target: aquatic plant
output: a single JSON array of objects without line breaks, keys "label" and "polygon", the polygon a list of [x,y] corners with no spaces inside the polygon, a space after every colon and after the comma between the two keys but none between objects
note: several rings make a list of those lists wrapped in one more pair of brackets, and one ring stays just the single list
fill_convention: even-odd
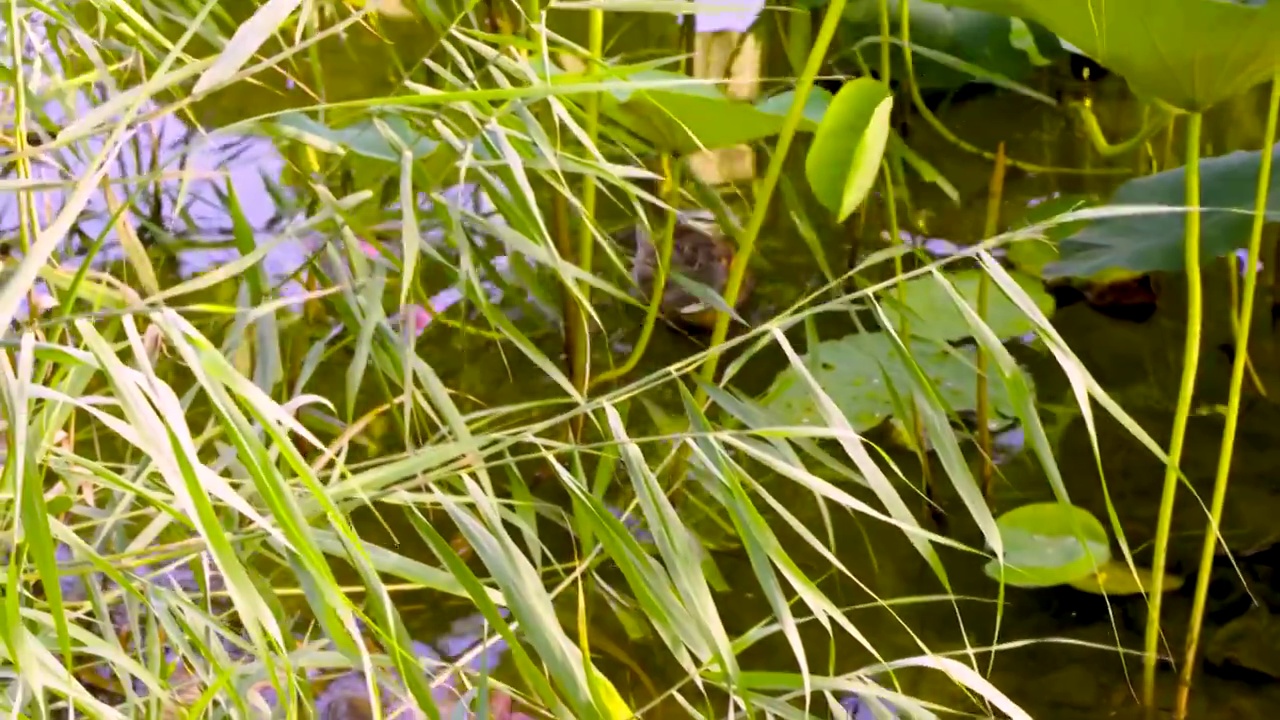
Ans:
[{"label": "aquatic plant", "polygon": [[[1165,571],[1188,418],[1218,410],[1192,407],[1202,323],[1200,266],[1230,254],[1233,357],[1217,473],[1197,579],[1177,708],[1185,716],[1232,461],[1258,280],[1262,225],[1270,216],[1274,110],[1260,137],[1201,160],[1200,114],[1274,73],[1274,9],[1190,0],[1158,18],[1137,1],[1108,4],[1105,33],[1083,21],[1092,4],[816,2],[676,23],[686,8],[668,3],[485,3],[466,7],[272,1],[254,4],[10,4],[3,41],[13,121],[3,127],[0,299],[0,532],[7,550],[0,620],[0,710],[21,716],[276,715],[443,717],[798,717],[840,709],[850,717],[930,717],[945,710],[1023,717],[1055,711],[991,659],[1061,640],[1016,637],[1053,594],[1148,595],[1145,700],[1152,705],[1161,594],[1181,581]],[[1146,344],[1149,324],[1097,339],[1054,301],[1062,282],[1079,289],[1185,271],[1191,300],[1173,437],[1167,453],[1135,417],[1133,388],[1109,388],[1094,361],[1098,346]],[[732,254],[714,252],[709,337],[657,325],[680,214],[709,211]],[[682,42],[712,28],[783,40],[796,77],[768,82],[763,99],[738,100],[714,79],[691,77]],[[1157,101],[1119,144],[1100,101],[1058,105],[1052,83],[1066,50],[1088,55]],[[962,141],[945,126],[951,110],[920,98],[920,87],[955,87],[968,79],[1000,88],[1017,122],[992,150]],[[1113,448],[1127,436],[1165,468],[1164,484],[1126,473],[1124,483],[1163,491],[1150,570],[1135,559],[1143,503],[1114,497]],[[753,188],[709,188],[688,158],[743,143],[769,161]],[[1021,140],[1036,119],[1058,138],[1069,121],[1095,146],[1084,159]],[[652,277],[630,278],[617,227],[650,228]],[[1182,168],[1150,149],[1189,117]],[[633,324],[634,280],[653,281],[643,326]],[[1036,216],[1012,221],[1002,206],[1051,197]],[[1125,656],[1129,639],[1113,623],[1114,642],[1070,647]],[[751,290],[759,311],[729,334],[731,315]],[[815,84],[851,63],[862,73],[827,92]],[[1059,179],[1057,170],[1089,177],[1083,202]],[[1110,188],[1105,177],[1159,170]],[[880,441],[885,424],[912,454]]]}]

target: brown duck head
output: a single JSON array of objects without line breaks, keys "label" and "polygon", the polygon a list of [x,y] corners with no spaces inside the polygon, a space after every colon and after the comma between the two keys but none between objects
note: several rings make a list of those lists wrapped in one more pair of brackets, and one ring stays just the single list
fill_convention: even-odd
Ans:
[{"label": "brown duck head", "polygon": [[[670,319],[698,327],[709,328],[715,324],[716,308],[688,287],[691,282],[723,296],[736,249],[707,212],[680,212],[673,235],[670,271],[662,291],[661,312]],[[656,281],[659,262],[658,252],[649,230],[638,226],[634,231],[636,247],[633,265],[633,278],[645,297],[651,297]],[[739,291],[736,307],[742,308],[754,287],[754,278],[748,270]],[[679,274],[680,280],[671,276]]]}]

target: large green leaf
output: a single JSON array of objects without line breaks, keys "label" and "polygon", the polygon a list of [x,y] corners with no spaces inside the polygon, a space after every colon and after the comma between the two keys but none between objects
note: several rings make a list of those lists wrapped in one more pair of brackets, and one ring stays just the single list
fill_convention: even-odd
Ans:
[{"label": "large green leaf", "polygon": [[1261,5],[1213,0],[954,0],[949,4],[1023,18],[1039,23],[1104,66],[1124,76],[1136,92],[1188,111],[1201,111],[1269,79],[1280,64],[1280,3],[1270,2]]},{"label": "large green leaf", "polygon": [[[857,333],[835,340],[821,342],[802,357],[806,368],[857,431],[865,431],[878,425],[894,413],[894,394],[901,396],[910,392],[912,370],[904,365],[894,349],[892,340],[886,333]],[[972,351],[920,339],[909,342],[912,357],[935,386],[942,398],[954,412],[976,410],[976,378]],[[821,411],[796,368],[789,367],[780,372],[762,399],[762,404],[774,414],[771,421],[798,425],[823,423]],[[990,405],[996,414],[1010,419],[1017,414],[1002,380],[995,376],[989,386]]]},{"label": "large green leaf", "polygon": [[[956,340],[972,336],[971,328],[947,291],[933,275],[926,275],[908,281],[902,286],[903,302],[901,306],[897,303],[898,294],[896,290],[887,292],[883,298],[883,308],[891,323],[900,328],[904,314],[910,334],[941,341]],[[1005,295],[989,282],[988,305],[984,320],[997,336],[1004,339],[1020,336],[1035,330],[1035,324]],[[965,270],[946,277],[976,313],[979,285],[985,273],[980,270]],[[1016,272],[1011,274],[1044,314],[1051,315],[1055,307],[1054,299],[1035,278]]]},{"label": "large green leaf", "polygon": [[778,109],[777,102],[763,109],[751,103],[730,98],[715,85],[695,82],[688,75],[658,70],[645,70],[627,75],[629,79],[653,84],[669,80],[670,86],[658,87],[628,88],[622,84],[606,95],[602,108],[606,114],[664,151],[676,153],[689,153],[704,149],[722,148],[763,139],[777,133],[789,108]]},{"label": "large green leaf", "polygon": [[[1116,269],[1140,273],[1156,271],[1178,271],[1184,269],[1184,212],[1140,214],[1099,219],[1060,243],[1060,260],[1044,267],[1045,278],[1094,278]],[[1261,158],[1260,151],[1236,152],[1200,161],[1202,220],[1202,258],[1209,259],[1223,256],[1247,244],[1255,198],[1255,186]],[[1184,206],[1184,167],[1125,182],[1115,193],[1110,204],[1118,206],[1135,205]],[[1280,163],[1275,163],[1272,170],[1271,189],[1267,207],[1269,218],[1280,217]],[[1274,160],[1280,145],[1272,150]]]},{"label": "large green leaf", "polygon": [[[935,185],[941,190],[955,203],[959,203],[959,193],[946,177],[921,156],[911,149],[896,132],[890,131],[885,151],[888,156],[899,159],[919,175],[922,180]],[[801,122],[798,129],[803,132],[813,132],[817,130],[833,99],[830,93],[820,87],[813,87],[807,97]],[[756,106],[759,110],[778,116],[780,126],[782,117],[787,114],[794,99],[794,91],[788,90],[759,101]]]},{"label": "large green leaf", "polygon": [[[1022,587],[1046,587],[1077,582],[1095,574],[1095,570],[1109,562],[1111,557],[1108,534],[1100,521],[1086,510],[1066,503],[1048,502],[1029,504],[1007,512],[996,520],[1005,551],[1004,580],[1007,584]],[[991,578],[1001,579],[1001,567],[998,560],[992,559],[983,569]]]},{"label": "large green leaf", "polygon": [[860,78],[842,86],[823,117],[807,156],[805,168],[807,179],[817,199],[836,215],[836,221],[843,222],[856,210],[868,193],[878,172],[890,131],[889,117],[892,106],[892,95],[884,84],[869,78]]},{"label": "large green leaf", "polygon": [[[1035,58],[1013,44],[1014,25],[1009,17],[973,9],[951,7],[927,0],[912,0],[909,5],[911,41],[914,48],[926,48],[1010,80],[1025,79],[1035,68]],[[923,89],[949,89],[973,82],[976,74],[963,70],[958,63],[944,63],[918,52],[913,57],[915,73],[913,80]],[[879,0],[855,0],[845,5],[843,34],[851,38],[879,36]],[[1037,55],[1046,57],[1064,56],[1065,52],[1050,32],[1033,25],[1029,28],[1032,42]],[[888,0],[892,35],[900,38],[900,0]],[[903,77],[905,70],[901,52],[892,53],[892,72],[894,77]],[[875,69],[879,70],[879,52],[863,52],[864,59]]]},{"label": "large green leaf", "polygon": [[[394,163],[400,163],[401,151],[378,127],[372,120],[366,120],[341,128],[334,128],[316,120],[302,112],[283,114],[276,121],[276,125],[281,133],[323,152],[340,154],[348,152],[368,158]],[[403,117],[393,114],[388,114],[379,118],[388,132],[396,136],[417,159],[427,157],[439,147],[439,143],[414,130]]]}]

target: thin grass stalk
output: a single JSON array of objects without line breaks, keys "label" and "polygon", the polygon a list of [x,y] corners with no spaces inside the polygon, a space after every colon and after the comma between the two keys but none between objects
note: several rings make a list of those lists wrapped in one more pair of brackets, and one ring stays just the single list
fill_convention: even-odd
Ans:
[{"label": "thin grass stalk", "polygon": [[790,69],[793,74],[800,72],[812,41],[813,32],[812,28],[813,16],[811,10],[802,7],[792,8],[788,17],[786,34],[787,44],[787,53]]},{"label": "thin grass stalk", "polygon": [[[586,315],[574,296],[571,287],[565,287],[562,296],[562,310],[565,320],[564,352],[569,359],[569,369],[570,379],[580,394],[587,389],[585,368],[588,349],[586,334]],[[563,258],[573,258],[575,254],[567,198],[558,192],[552,203],[552,228],[558,251]],[[576,437],[577,430],[581,425],[580,415],[571,425],[571,437]]]},{"label": "thin grass stalk", "polygon": [[[959,149],[994,161],[995,153],[984,150],[961,138],[949,129],[941,119],[929,109],[921,93],[921,89],[918,83],[910,82],[905,84],[913,107],[926,122],[934,130],[945,140]],[[1099,169],[1050,166],[1037,164],[1006,157],[1006,165],[1031,173],[1083,175],[1115,175],[1128,174],[1130,170],[1122,168],[1103,168]],[[901,32],[905,73],[907,78],[914,78],[914,59],[908,30],[904,27]],[[906,17],[908,3],[904,0],[901,13]],[[859,63],[865,66],[865,61],[858,55]]]},{"label": "thin grass stalk", "polygon": [[[29,148],[26,120],[28,88],[26,84],[23,49],[25,44],[18,4],[10,4],[10,11],[7,18],[13,77],[14,129],[14,150],[17,155],[15,166],[18,179],[25,184],[31,182],[31,164],[27,152]],[[21,190],[17,194],[19,217],[19,246],[25,256],[30,250],[32,243],[38,232],[35,226],[37,216],[30,191]],[[36,292],[33,286],[27,289],[27,316],[29,321],[34,319],[37,312]],[[57,291],[51,287],[50,291],[57,298]]]},{"label": "thin grass stalk", "polygon": [[1177,118],[1176,114],[1169,124],[1164,140],[1159,167],[1160,170],[1168,170],[1173,168],[1175,163],[1174,152],[1175,139],[1177,130]]},{"label": "thin grass stalk", "polygon": [[664,154],[661,159],[664,178],[661,198],[671,207],[665,215],[660,237],[656,246],[658,259],[643,326],[635,345],[623,364],[599,375],[591,384],[595,386],[626,375],[635,369],[646,350],[659,316],[673,252],[674,237],[678,216],[676,205],[681,182],[678,163],[673,163],[670,154]]},{"label": "thin grass stalk", "polygon": [[1239,315],[1237,347],[1233,361],[1225,421],[1209,517],[1201,555],[1191,613],[1188,623],[1183,664],[1180,669],[1174,714],[1175,720],[1185,720],[1207,598],[1212,563],[1219,535],[1219,529],[1228,486],[1248,355],[1247,349],[1256,297],[1258,268],[1270,188],[1273,147],[1276,140],[1277,116],[1280,111],[1280,75],[1273,77],[1269,112],[1266,124],[1256,189],[1255,209],[1248,248],[1243,291]]},{"label": "thin grass stalk", "polygon": [[1269,288],[1270,321],[1270,329],[1273,336],[1277,326],[1277,321],[1280,317],[1280,237],[1272,242],[1270,250],[1271,263],[1267,266],[1271,268]]},{"label": "thin grass stalk", "polygon": [[[913,395],[910,405],[909,425],[914,449],[920,464],[921,482],[925,513],[933,520],[935,526],[941,527],[944,517],[935,504],[928,443],[923,421]],[[892,166],[887,159],[883,165],[883,174],[886,212],[892,243],[897,244],[902,242],[897,212],[896,188],[893,182]],[[882,63],[886,86],[891,78],[889,67],[889,29],[887,0],[880,0]],[[901,337],[909,338],[909,315],[906,311],[905,283],[899,282],[897,286],[897,300],[903,311],[898,313],[901,323],[897,330]],[[901,0],[899,21],[904,53],[910,37],[910,0]],[[894,260],[894,270],[897,277],[904,276],[903,255],[895,255]],[[908,62],[905,82],[913,85],[912,67]]]},{"label": "thin grass stalk", "polygon": [[[593,266],[594,235],[592,221],[596,214],[596,178],[589,174],[584,176],[582,192],[582,212],[578,229],[576,263],[579,268],[590,272]],[[575,317],[566,327],[572,338],[571,379],[579,393],[585,393],[589,385],[589,337],[586,314],[581,307],[576,307]],[[604,17],[602,8],[594,8],[589,13],[589,28],[588,49],[593,65],[593,71],[599,71],[602,62]],[[584,104],[585,116],[584,128],[589,142],[593,147],[597,143],[599,136],[600,101],[598,92],[586,96]],[[590,304],[590,286],[583,284],[579,289],[583,304]]]},{"label": "thin grass stalk", "polygon": [[1245,353],[1245,367],[1252,385],[1258,393],[1264,397],[1267,395],[1265,386],[1257,372],[1247,348],[1247,338],[1241,338],[1239,309],[1241,304],[1240,276],[1243,272],[1243,260],[1241,266],[1242,270],[1238,271],[1236,267],[1237,257],[1233,254],[1224,258],[1228,273],[1229,297],[1228,317],[1231,329],[1233,347],[1235,353]]},{"label": "thin grass stalk", "polygon": [[[988,393],[987,354],[980,342],[976,348],[977,389],[976,404],[979,445],[981,457],[981,474],[985,496],[989,503],[993,495],[995,475],[990,424],[990,406]],[[1003,142],[997,148],[995,165],[990,180],[983,239],[991,238],[998,234],[1005,176],[1005,146]],[[979,278],[976,314],[984,323],[989,309],[990,282],[987,275],[984,271]]]},{"label": "thin grass stalk", "polygon": [[[796,82],[793,102],[783,122],[769,166],[756,194],[754,208],[747,225],[738,238],[738,247],[731,265],[724,293],[726,307],[736,307],[746,270],[766,218],[772,195],[780,180],[788,152],[798,130],[810,92],[841,19],[846,0],[831,0],[802,73]],[[710,341],[710,347],[714,349],[723,344],[727,336],[730,319],[729,313],[719,311]],[[719,359],[719,352],[711,352],[700,370],[703,378],[709,383],[713,383]],[[697,401],[700,406],[707,401],[706,391],[700,387],[697,394]]]},{"label": "thin grass stalk", "polygon": [[1155,680],[1164,576],[1180,464],[1195,385],[1200,353],[1203,304],[1200,263],[1201,259],[1200,184],[1199,161],[1203,115],[1191,112],[1188,116],[1186,135],[1185,192],[1186,217],[1185,224],[1185,258],[1188,294],[1187,303],[1186,336],[1183,357],[1183,370],[1170,442],[1154,543],[1153,572],[1144,647],[1143,700],[1148,718],[1155,718]]},{"label": "thin grass stalk", "polygon": [[[924,500],[924,512],[933,520],[935,525],[940,526],[944,519],[938,510],[934,498],[928,441],[922,417],[914,393],[910,399],[907,426],[912,447],[920,465],[921,490]],[[883,183],[884,207],[892,245],[902,244],[902,240],[897,212],[896,192],[889,163],[886,159],[882,164],[881,179]],[[910,318],[906,310],[905,282],[897,282],[895,286],[896,300],[902,311],[898,313],[899,321],[895,331],[909,343],[910,333]],[[901,278],[906,274],[900,253],[893,258],[895,278]]]},{"label": "thin grass stalk", "polygon": [[[880,38],[880,78],[887,88],[891,86],[891,60],[890,53],[891,37],[890,16],[888,0],[879,0],[878,7]],[[903,2],[901,9],[904,19],[909,11],[907,2]]]}]

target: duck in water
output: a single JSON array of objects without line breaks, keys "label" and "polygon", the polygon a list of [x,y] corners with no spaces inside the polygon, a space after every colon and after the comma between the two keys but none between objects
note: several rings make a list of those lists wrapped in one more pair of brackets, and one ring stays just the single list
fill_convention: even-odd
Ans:
[{"label": "duck in water", "polygon": [[[373,710],[364,675],[360,673],[349,673],[334,680],[316,700],[316,716],[318,720],[370,720],[373,716]],[[418,713],[405,713],[394,703],[383,703],[383,716],[387,718],[400,717],[419,717]]]},{"label": "duck in water", "polygon": [[[663,288],[660,310],[667,318],[693,326],[708,329],[714,326],[717,309],[688,287],[690,283],[702,286],[723,297],[736,250],[709,214],[704,212],[679,212],[674,230],[670,270]],[[647,229],[639,227],[634,229],[636,247],[632,271],[633,279],[646,298],[651,297],[656,283],[659,261],[658,251]],[[741,309],[754,287],[754,278],[748,271],[744,276],[735,309]]]}]

